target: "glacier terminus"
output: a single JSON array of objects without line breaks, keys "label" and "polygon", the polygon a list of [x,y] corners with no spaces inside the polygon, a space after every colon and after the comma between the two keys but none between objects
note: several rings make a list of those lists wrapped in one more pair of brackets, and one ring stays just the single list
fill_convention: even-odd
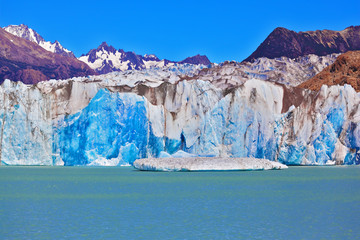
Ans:
[{"label": "glacier terminus", "polygon": [[350,86],[323,86],[319,92],[314,92],[264,80],[252,79],[234,84],[230,80],[225,82],[217,76],[236,69],[231,64],[209,68],[201,65],[177,64],[168,67],[107,73],[103,75],[73,78],[65,80],[50,80],[31,85],[5,80],[0,87],[0,138],[0,156],[2,165],[104,165],[109,166],[133,164],[136,159],[169,156],[182,152],[191,156],[228,157],[242,158],[246,157],[263,158],[289,165],[311,165],[358,164],[360,155],[360,112],[359,107],[360,95]]}]

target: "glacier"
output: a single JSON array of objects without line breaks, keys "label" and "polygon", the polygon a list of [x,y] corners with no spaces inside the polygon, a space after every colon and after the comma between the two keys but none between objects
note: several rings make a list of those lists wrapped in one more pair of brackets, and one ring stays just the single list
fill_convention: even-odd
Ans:
[{"label": "glacier", "polygon": [[187,65],[137,71],[115,72],[106,75],[83,77],[57,81],[53,80],[32,85],[6,80],[0,87],[0,138],[0,155],[1,163],[7,165],[91,165],[132,165],[136,159],[176,156],[201,156],[247,158],[263,158],[289,165],[359,164],[360,159],[360,95],[350,86],[323,86],[318,93],[272,82],[255,79],[251,79],[235,86],[224,84],[218,75],[204,74],[204,67]]},{"label": "glacier", "polygon": [[340,54],[332,54],[324,56],[319,56],[312,54],[302,56],[294,59],[283,57],[272,59],[264,57],[258,58],[251,62],[244,61],[240,63],[233,61],[225,61],[225,62],[207,69],[201,72],[197,75],[197,79],[215,82],[219,86],[223,85],[228,86],[238,86],[251,79],[256,79],[274,82],[294,87],[306,81],[314,76],[330,65],[334,63],[336,59]]}]

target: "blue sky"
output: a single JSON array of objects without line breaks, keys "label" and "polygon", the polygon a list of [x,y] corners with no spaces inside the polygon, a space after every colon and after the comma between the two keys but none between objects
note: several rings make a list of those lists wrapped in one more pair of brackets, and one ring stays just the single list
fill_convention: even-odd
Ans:
[{"label": "blue sky", "polygon": [[240,61],[249,56],[274,28],[279,26],[298,31],[324,29],[341,30],[351,25],[360,25],[360,1],[313,1],[306,0],[297,2],[291,1],[218,1],[191,1],[187,0],[177,1],[142,1],[119,1],[67,0],[58,1],[0,0],[0,26],[23,23],[34,29],[48,41],[58,40],[61,44],[79,56],[105,41],[118,49],[122,48],[126,51],[133,51],[139,54],[155,54],[160,58],[166,58],[170,60],[181,60],[189,56],[197,54],[206,54],[212,62],[221,62],[225,60],[235,60]]}]

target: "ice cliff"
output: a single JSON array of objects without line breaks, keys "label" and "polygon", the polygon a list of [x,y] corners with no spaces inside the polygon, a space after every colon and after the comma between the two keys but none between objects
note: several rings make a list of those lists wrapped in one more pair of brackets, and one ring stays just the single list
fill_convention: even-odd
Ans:
[{"label": "ice cliff", "polygon": [[25,85],[7,80],[0,86],[0,156],[2,164],[15,165],[131,165],[137,158],[156,157],[181,151],[197,156],[246,157],[264,158],[290,165],[358,164],[360,155],[360,111],[359,107],[360,95],[349,85],[328,87],[323,86],[318,93],[266,81],[252,79],[240,84],[228,86],[219,75],[197,76],[202,66],[185,65],[163,69],[149,69],[140,71],[116,72],[105,75],[68,79],[68,80],[42,82],[35,85]]}]

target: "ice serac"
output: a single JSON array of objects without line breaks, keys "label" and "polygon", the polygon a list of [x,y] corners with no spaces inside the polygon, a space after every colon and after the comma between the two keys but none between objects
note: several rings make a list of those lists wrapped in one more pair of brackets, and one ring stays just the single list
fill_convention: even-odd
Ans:
[{"label": "ice serac", "polygon": [[7,80],[0,86],[0,99],[1,103],[0,114],[0,153],[1,163],[7,165],[53,165],[52,156],[52,127],[50,98],[42,94],[40,90],[35,86],[28,86],[21,83],[20,84]]},{"label": "ice serac", "polygon": [[133,166],[137,169],[145,171],[213,171],[220,171],[253,170],[277,170],[289,168],[286,165],[276,162],[265,159],[247,158],[214,157],[194,157],[192,158],[153,158],[139,159],[134,162]]},{"label": "ice serac", "polygon": [[[102,88],[91,101],[89,105],[80,112],[66,117],[58,122],[59,126],[55,132],[58,142],[58,155],[65,165],[105,165],[124,165],[131,164],[136,159],[148,156],[157,156],[162,149],[161,144],[162,139],[157,138],[152,128],[152,123],[149,118],[150,110],[154,113],[161,112],[160,106],[149,106],[149,103],[143,97],[130,93],[112,93]],[[162,122],[154,122],[156,124]]]},{"label": "ice serac", "polygon": [[240,84],[229,85],[218,74],[228,73],[229,68],[224,66],[214,72],[206,71],[199,66],[189,65],[124,72],[113,72],[105,75],[73,78],[66,80],[40,82],[36,85],[25,85],[21,82],[15,83],[6,80],[0,87],[2,109],[0,113],[1,131],[1,160],[2,164],[53,165],[128,165],[140,158],[175,157],[208,157],[263,158],[289,165],[358,164],[360,155],[360,95],[350,86],[323,86],[319,92],[292,87],[267,81],[252,79]]},{"label": "ice serac", "polygon": [[195,79],[196,79],[214,82],[218,86],[223,88],[225,87],[230,88],[244,84],[247,80],[256,79],[279,83],[290,86],[296,86],[306,81],[320,72],[327,67],[334,63],[339,54],[332,54],[324,56],[319,56],[310,54],[296,58],[281,57],[273,59],[263,57],[256,59],[252,62],[243,62],[239,63],[234,61],[225,61],[225,62],[210,68],[206,68],[197,75]]}]

